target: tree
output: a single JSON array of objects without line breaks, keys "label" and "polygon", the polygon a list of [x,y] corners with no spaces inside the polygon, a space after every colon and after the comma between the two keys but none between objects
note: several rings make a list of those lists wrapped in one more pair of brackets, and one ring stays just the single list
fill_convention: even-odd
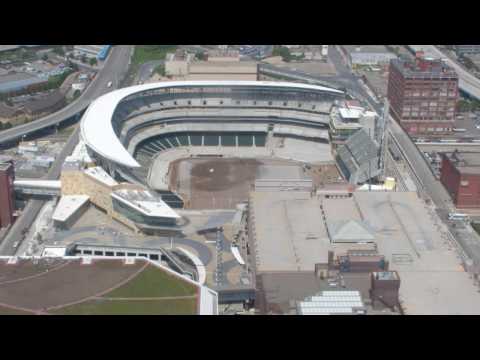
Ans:
[{"label": "tree", "polygon": [[48,56],[45,52],[42,57],[43,62],[44,61],[47,61],[48,60]]},{"label": "tree", "polygon": [[206,52],[202,52],[200,51],[198,52],[197,52],[195,56],[196,56],[197,59],[201,61],[205,61],[207,60],[207,56]]},{"label": "tree", "polygon": [[67,66],[73,70],[74,71],[78,71],[79,69],[78,70],[78,65],[69,60]]},{"label": "tree", "polygon": [[161,65],[159,65],[154,69],[154,73],[156,73],[160,75],[161,76],[165,76],[165,67],[162,63]]},{"label": "tree", "polygon": [[288,48],[283,46],[276,46],[273,51],[272,54],[274,56],[281,56],[283,61],[288,62],[289,62],[292,60],[292,56]]},{"label": "tree", "polygon": [[92,66],[96,66],[98,62],[96,58],[94,57],[89,60],[89,64]]},{"label": "tree", "polygon": [[457,106],[457,110],[460,112],[467,112],[471,111],[471,105],[469,101],[461,99],[461,100],[458,101]]},{"label": "tree", "polygon": [[79,97],[81,92],[81,91],[77,89],[77,90],[74,91],[73,98],[75,99]]}]

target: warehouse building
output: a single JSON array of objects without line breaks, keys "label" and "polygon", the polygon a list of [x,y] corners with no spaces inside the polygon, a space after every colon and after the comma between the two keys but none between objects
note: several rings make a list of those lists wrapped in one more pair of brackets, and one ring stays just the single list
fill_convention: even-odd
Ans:
[{"label": "warehouse building", "polygon": [[25,73],[15,73],[11,74],[0,76],[0,93],[14,93],[22,91],[31,87],[40,85],[41,84],[46,84],[48,81],[48,79],[39,77]]},{"label": "warehouse building", "polygon": [[238,50],[230,49],[219,49],[215,50],[212,50],[208,51],[208,61],[221,62],[236,62],[240,61],[240,54]]},{"label": "warehouse building", "polygon": [[385,46],[381,45],[343,45],[342,47],[345,55],[346,55],[349,66],[353,69],[359,66],[384,65],[388,65],[392,59],[396,59],[396,55],[387,50]]},{"label": "warehouse building", "polygon": [[199,62],[190,63],[189,69],[189,73],[186,80],[237,80],[254,81],[258,80],[258,66],[256,62],[244,61],[239,62],[231,61],[203,61]]},{"label": "warehouse building", "polygon": [[468,152],[461,152],[455,151],[452,153],[446,153],[442,154],[441,174],[440,180],[450,194],[455,205],[459,208],[480,208],[480,153]]}]

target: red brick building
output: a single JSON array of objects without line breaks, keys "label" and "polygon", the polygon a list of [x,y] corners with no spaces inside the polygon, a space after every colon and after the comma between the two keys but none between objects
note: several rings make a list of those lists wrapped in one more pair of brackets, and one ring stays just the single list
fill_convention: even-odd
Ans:
[{"label": "red brick building", "polygon": [[441,182],[450,194],[455,205],[459,208],[480,208],[480,153],[468,153],[455,151],[455,152],[442,155],[441,174]]},{"label": "red brick building", "polygon": [[13,214],[15,209],[15,205],[14,180],[14,165],[10,162],[0,163],[0,227],[4,227],[9,225],[13,223]]},{"label": "red brick building", "polygon": [[454,126],[456,105],[458,98],[458,76],[454,70],[440,60],[425,59],[420,53],[414,60],[397,59],[391,60],[387,94],[392,115],[407,132],[412,135],[421,134],[443,134],[451,132]]}]

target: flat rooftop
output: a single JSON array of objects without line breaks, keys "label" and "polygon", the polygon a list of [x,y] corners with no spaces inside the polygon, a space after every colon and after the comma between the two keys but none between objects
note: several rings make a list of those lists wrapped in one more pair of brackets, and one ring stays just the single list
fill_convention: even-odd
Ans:
[{"label": "flat rooftop", "polygon": [[[323,199],[311,198],[309,193],[293,192],[251,192],[251,211],[257,272],[262,278],[266,301],[285,304],[289,298],[299,300],[300,291],[274,289],[297,285],[303,289],[302,293],[312,295],[320,290],[314,279],[314,264],[324,262],[330,249],[339,254],[352,249],[352,244],[329,244],[329,235],[322,220],[321,204],[328,224],[351,219],[367,225],[367,229],[374,237],[378,252],[389,262],[389,269],[397,272],[401,282],[399,298],[407,314],[480,314],[480,293],[462,266],[461,261],[447,237],[446,228],[436,215],[414,192],[354,192],[352,198],[340,199]],[[349,288],[368,293],[369,281],[366,277],[358,289],[354,286]],[[288,282],[296,274],[309,274],[303,283],[299,280]],[[270,285],[266,279],[276,278]],[[352,227],[357,232],[358,227]]]},{"label": "flat rooftop", "polygon": [[311,197],[309,192],[292,191],[290,192],[254,192],[250,193],[252,217],[254,221],[255,246],[257,257],[257,272],[274,272],[278,271],[289,272],[313,272],[317,263],[328,263],[329,240],[325,226],[321,220],[322,216],[319,200]]},{"label": "flat rooftop", "polygon": [[391,54],[384,45],[343,45],[343,47],[347,52],[352,53],[358,52],[359,53],[386,53]]},{"label": "flat rooftop", "polygon": [[447,239],[446,230],[432,209],[419,199],[415,192],[355,192],[350,207],[357,207],[362,219],[374,229],[378,251],[390,263],[389,270],[396,270],[401,280],[400,293],[400,299],[407,314],[480,314],[480,294],[473,282],[462,266],[460,260]]},{"label": "flat rooftop", "polygon": [[202,73],[221,73],[225,72],[232,73],[257,73],[257,63],[255,62],[243,61],[239,62],[225,61],[201,61],[190,64],[189,74]]},{"label": "flat rooftop", "polygon": [[137,210],[147,216],[156,217],[174,218],[177,219],[181,217],[165,203],[161,198],[161,197],[147,190],[122,189],[112,192],[112,197]]},{"label": "flat rooftop", "polygon": [[79,209],[89,200],[89,196],[85,195],[65,195],[61,197],[61,198],[51,218],[55,221],[59,221],[64,222]]},{"label": "flat rooftop", "polygon": [[454,152],[445,154],[451,161],[455,166],[461,173],[476,174],[480,174],[480,154],[477,152]]},{"label": "flat rooftop", "polygon": [[454,69],[440,59],[424,58],[417,58],[413,60],[408,60],[400,58],[392,60],[391,65],[400,71],[404,77],[413,79],[422,78],[436,78],[449,79],[453,80],[458,79],[458,76]]},{"label": "flat rooftop", "polygon": [[110,187],[118,185],[118,181],[117,183],[103,168],[99,167],[91,167],[93,168],[88,168],[84,170],[84,173],[88,175],[98,181]]}]

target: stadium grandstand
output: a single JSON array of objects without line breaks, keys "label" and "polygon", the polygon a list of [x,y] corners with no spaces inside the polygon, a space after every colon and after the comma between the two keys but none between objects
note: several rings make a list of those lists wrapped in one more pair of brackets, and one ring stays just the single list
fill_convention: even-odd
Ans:
[{"label": "stadium grandstand", "polygon": [[[344,92],[326,87],[295,83],[250,81],[178,81],[139,85],[111,92],[94,101],[83,116],[81,126],[82,138],[92,158],[115,178],[149,186],[148,175],[154,161],[162,153],[180,148],[203,149],[215,149],[214,154],[221,154],[221,149],[244,148],[266,149],[272,138],[290,138],[316,143],[328,143],[328,129],[330,108],[335,100],[344,98]],[[154,188],[165,198],[172,197],[170,204],[181,201],[172,194],[166,186]]]}]

